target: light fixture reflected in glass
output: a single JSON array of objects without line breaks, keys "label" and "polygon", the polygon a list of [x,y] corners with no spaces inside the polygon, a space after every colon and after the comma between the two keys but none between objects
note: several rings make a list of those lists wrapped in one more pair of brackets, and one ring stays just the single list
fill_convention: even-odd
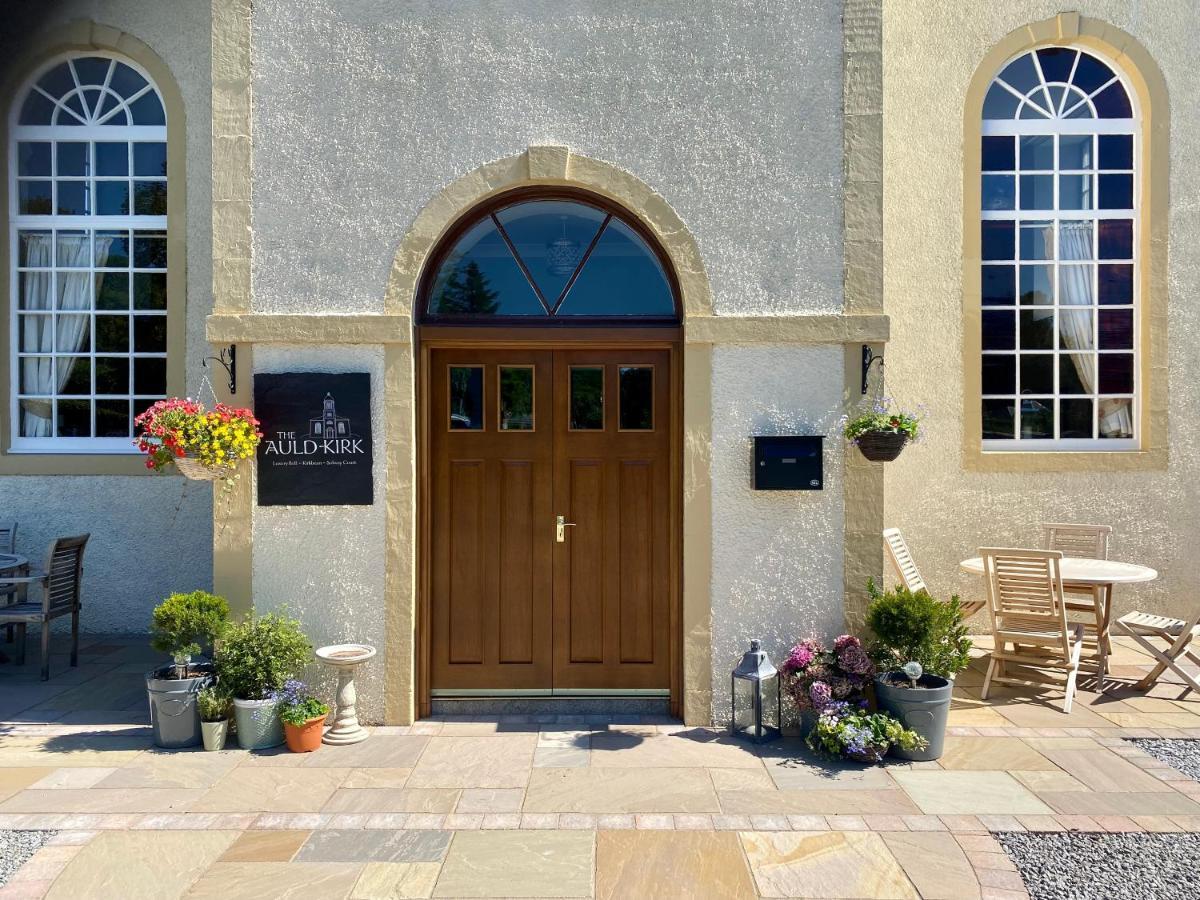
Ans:
[{"label": "light fixture reflected in glass", "polygon": [[580,260],[580,245],[566,236],[567,215],[560,216],[562,227],[562,233],[560,237],[547,245],[547,268],[550,273],[557,276],[569,276],[574,272]]}]

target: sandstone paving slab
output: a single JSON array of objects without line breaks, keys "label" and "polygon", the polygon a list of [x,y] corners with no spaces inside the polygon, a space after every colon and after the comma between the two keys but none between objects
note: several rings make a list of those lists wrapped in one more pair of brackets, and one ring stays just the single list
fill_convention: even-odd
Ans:
[{"label": "sandstone paving slab", "polygon": [[591,759],[591,750],[551,745],[539,744],[534,754],[533,761],[533,767],[582,767],[590,765]]},{"label": "sandstone paving slab", "polygon": [[[49,774],[29,787],[40,789],[86,789],[94,786],[118,770],[111,767],[67,767],[49,770]],[[11,770],[0,768],[0,783],[2,783],[4,773]]]},{"label": "sandstone paving slab", "polygon": [[406,786],[416,788],[520,788],[525,786],[529,779],[537,738],[536,734],[518,734],[481,737],[433,737],[410,775]]},{"label": "sandstone paving slab", "polygon": [[207,870],[183,896],[187,900],[288,900],[342,900],[348,896],[362,872],[363,865],[358,863],[302,863],[256,862],[252,863],[218,862]]},{"label": "sandstone paving slab", "polygon": [[218,861],[223,862],[289,862],[312,833],[308,830],[250,830],[242,833],[232,845],[227,848]]},{"label": "sandstone paving slab", "polygon": [[198,789],[134,789],[119,790],[92,788],[88,789],[75,789],[25,790],[0,804],[0,813],[156,813],[188,811],[205,793]]},{"label": "sandstone paving slab", "polygon": [[551,768],[533,769],[522,811],[530,813],[551,812],[606,814],[650,813],[708,813],[720,811],[710,778],[704,768],[658,768],[626,769],[589,767],[585,768]]},{"label": "sandstone paving slab", "polygon": [[1061,695],[1050,702],[1008,702],[995,706],[995,710],[1013,725],[1019,727],[1042,728],[1070,728],[1074,727],[1095,728],[1110,728],[1115,724],[1103,716],[1082,706],[1073,706],[1071,713],[1063,713],[1061,706]]},{"label": "sandstone paving slab", "polygon": [[397,900],[401,898],[431,898],[441,867],[441,862],[396,863],[392,862],[371,862],[365,866],[350,895],[350,900]]},{"label": "sandstone paving slab", "polygon": [[591,765],[598,767],[685,767],[690,766],[759,768],[761,764],[753,748],[726,735],[718,736],[706,730],[687,731],[646,736],[613,730],[593,734],[591,741]]},{"label": "sandstone paving slab", "polygon": [[116,789],[131,788],[180,788],[189,789],[208,788],[238,765],[238,755],[221,753],[148,751],[129,764],[118,769],[108,777],[98,783],[96,787]]},{"label": "sandstone paving slab", "polygon": [[396,788],[404,788],[411,772],[411,768],[364,768],[352,770],[342,784],[342,788],[351,789],[373,788],[377,789]]},{"label": "sandstone paving slab", "polygon": [[952,736],[946,736],[944,754],[937,760],[943,768],[953,770],[1040,770],[1053,771],[1058,768],[1052,761],[1017,737]]},{"label": "sandstone paving slab", "polygon": [[1052,811],[1036,796],[1006,772],[980,771],[915,771],[894,773],[893,777],[924,813],[943,815],[1017,814],[1047,814]]},{"label": "sandstone paving slab", "polygon": [[762,762],[775,785],[781,789],[848,790],[888,790],[896,787],[884,766],[870,766],[848,761],[830,760],[818,757],[802,743],[780,742],[761,748]]},{"label": "sandstone paving slab", "polygon": [[25,789],[44,780],[55,772],[55,769],[48,767],[12,767],[8,768],[0,768],[0,802]]},{"label": "sandstone paving slab", "polygon": [[1089,788],[1062,770],[1048,771],[1035,770],[1031,771],[1014,770],[1009,772],[1013,776],[1025,786],[1035,793],[1046,791],[1056,792],[1067,791],[1087,791]]},{"label": "sandstone paving slab", "polygon": [[1083,792],[1042,792],[1037,795],[1056,812],[1061,814],[1090,816],[1101,815],[1127,816],[1158,815],[1200,815],[1200,805],[1182,794],[1174,791],[1143,793],[1121,792]]},{"label": "sandstone paving slab", "polygon": [[918,893],[880,835],[869,832],[747,832],[740,835],[759,892],[763,897],[860,898],[875,900],[919,900]]},{"label": "sandstone paving slab", "polygon": [[723,791],[718,795],[722,812],[727,814],[760,815],[796,815],[809,814],[832,815],[905,815],[918,814],[922,812],[903,791],[894,788],[886,790],[860,790],[840,789],[828,790],[806,789],[731,791]]},{"label": "sandstone paving slab", "polygon": [[239,835],[236,831],[212,830],[205,831],[103,831],[82,848],[54,882],[47,895],[50,900],[76,900],[110,898],[125,900],[173,900],[206,871]]},{"label": "sandstone paving slab", "polygon": [[737,835],[732,832],[707,831],[600,831],[596,838],[596,897],[615,900],[638,897],[713,899],[756,897],[756,893]]},{"label": "sandstone paving slab", "polygon": [[227,812],[316,813],[325,805],[349,772],[344,769],[301,769],[289,767],[251,767],[239,766],[215,783],[192,807],[193,812]]},{"label": "sandstone paving slab", "polygon": [[323,745],[315,752],[302,755],[304,768],[413,768],[431,740],[427,736],[415,735],[372,735],[366,740],[352,745]]},{"label": "sandstone paving slab", "polygon": [[755,769],[743,768],[709,768],[708,771],[716,791],[749,790],[771,790],[777,786],[764,767]]},{"label": "sandstone paving slab", "polygon": [[457,804],[456,811],[460,813],[511,813],[520,811],[524,797],[524,791],[520,789],[467,789],[462,792]]},{"label": "sandstone paving slab", "polygon": [[453,832],[442,830],[327,829],[314,831],[296,855],[295,860],[301,862],[437,862],[443,859]]},{"label": "sandstone paving slab", "polygon": [[881,835],[888,848],[924,900],[979,900],[981,892],[972,864],[954,836],[947,833],[927,832],[886,832]]},{"label": "sandstone paving slab", "polygon": [[418,813],[450,813],[454,808],[461,792],[455,789],[421,788],[377,789],[366,788],[362,789],[338,789],[329,799],[321,811],[328,813],[370,813],[393,812]]},{"label": "sandstone paving slab", "polygon": [[540,831],[530,830],[490,831],[456,831],[435,888],[434,896],[457,898],[482,897],[592,897],[595,835],[589,831]]},{"label": "sandstone paving slab", "polygon": [[1103,748],[1092,750],[1077,750],[1069,749],[1045,751],[1048,758],[1091,790],[1099,792],[1172,792],[1172,788],[1116,754]]}]

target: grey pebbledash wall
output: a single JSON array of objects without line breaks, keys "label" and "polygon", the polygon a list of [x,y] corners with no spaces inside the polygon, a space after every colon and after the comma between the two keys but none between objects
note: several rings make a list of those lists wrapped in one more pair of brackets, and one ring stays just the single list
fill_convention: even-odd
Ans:
[{"label": "grey pebbledash wall", "polygon": [[[253,310],[260,313],[381,313],[395,249],[421,209],[450,182],[490,161],[520,153],[529,145],[557,144],[626,169],[665,197],[697,239],[718,315],[797,315],[843,311],[842,3],[828,0],[694,2],[430,2],[400,5],[382,0],[257,0],[252,17],[254,97]],[[712,371],[712,677],[714,719],[726,717],[729,670],[750,637],[763,637],[775,656],[799,635],[836,633],[842,622],[842,447],[837,439],[827,441],[825,491],[807,496],[756,494],[750,490],[750,436],[756,433],[835,433],[842,390],[842,347],[771,345],[715,347]],[[367,567],[382,539],[383,518],[363,509],[329,509],[315,517],[289,510],[255,511],[254,584],[258,607],[300,598],[305,626],[329,639],[369,639],[387,604],[379,567]],[[346,585],[331,581],[297,550],[294,534],[317,527],[334,547],[362,547]],[[344,361],[328,355],[303,362],[344,371]],[[288,363],[288,354],[271,352],[269,367]],[[375,349],[363,346],[355,361],[372,360]],[[376,685],[359,692],[368,705]]]},{"label": "grey pebbledash wall", "polygon": [[[213,489],[174,476],[0,476],[0,518],[18,520],[18,550],[41,564],[48,543],[56,536],[91,532],[85,559],[84,601],[81,628],[95,632],[145,632],[152,607],[169,592],[212,586],[211,521]],[[204,320],[211,308],[211,14],[207,0],[60,0],[54,3],[4,3],[4,27],[0,32],[0,60],[8,61],[23,54],[28,40],[39,33],[85,19],[129,33],[152,48],[171,71],[183,97],[187,121],[187,383],[190,394],[199,389],[204,342]]]}]

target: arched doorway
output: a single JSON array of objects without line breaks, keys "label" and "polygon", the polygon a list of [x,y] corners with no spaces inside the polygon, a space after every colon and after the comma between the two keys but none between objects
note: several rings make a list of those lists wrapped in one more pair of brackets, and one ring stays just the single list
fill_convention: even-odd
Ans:
[{"label": "arched doorway", "polygon": [[458,697],[669,697],[677,709],[679,678],[681,383],[679,286],[668,259],[640,221],[608,200],[577,189],[537,187],[500,194],[461,217],[430,255],[418,286],[417,301],[422,442],[419,464],[421,666],[427,688],[417,702],[428,713],[431,699]]}]

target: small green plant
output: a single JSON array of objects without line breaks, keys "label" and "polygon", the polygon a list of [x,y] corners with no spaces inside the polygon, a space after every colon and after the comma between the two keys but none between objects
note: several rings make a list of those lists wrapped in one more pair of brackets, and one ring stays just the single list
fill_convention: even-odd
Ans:
[{"label": "small green plant", "polygon": [[959,599],[956,595],[944,602],[934,598],[925,591],[912,592],[901,585],[886,593],[870,578],[867,588],[871,602],[866,615],[866,623],[877,639],[869,647],[870,655],[882,671],[898,670],[907,663],[916,662],[927,672],[949,678],[969,665],[972,643],[968,636]]},{"label": "small green plant", "polygon": [[190,657],[201,652],[202,646],[213,648],[228,625],[229,608],[225,598],[200,590],[187,593],[174,593],[167,597],[153,610],[151,626],[151,645],[155,650],[171,654],[177,669],[177,677],[184,678]]},{"label": "small green plant", "polygon": [[911,413],[894,406],[890,398],[883,398],[874,402],[872,406],[847,419],[844,429],[844,435],[847,441],[854,443],[864,434],[871,432],[889,432],[907,435],[909,440],[916,440],[922,418],[920,413]]},{"label": "small green plant", "polygon": [[905,750],[919,750],[927,747],[927,741],[914,731],[905,728],[899,720],[884,712],[870,713],[865,708],[865,700],[860,706],[839,701],[833,701],[822,709],[815,726],[806,739],[807,746],[815,752],[828,757],[849,759],[866,763],[878,763],[894,744]]},{"label": "small green plant", "polygon": [[328,714],[331,707],[309,693],[306,684],[297,680],[289,680],[277,695],[279,702],[278,710],[280,719],[286,724],[294,726],[302,726],[311,720]]},{"label": "small green plant", "polygon": [[261,700],[270,698],[293,676],[302,670],[312,659],[312,646],[296,620],[275,614],[257,616],[251,615],[229,626],[218,649],[216,660],[218,677],[225,691],[233,697],[243,700]]},{"label": "small green plant", "polygon": [[229,716],[230,699],[216,687],[209,687],[200,691],[197,696],[197,709],[202,722],[218,722],[227,720]]}]

